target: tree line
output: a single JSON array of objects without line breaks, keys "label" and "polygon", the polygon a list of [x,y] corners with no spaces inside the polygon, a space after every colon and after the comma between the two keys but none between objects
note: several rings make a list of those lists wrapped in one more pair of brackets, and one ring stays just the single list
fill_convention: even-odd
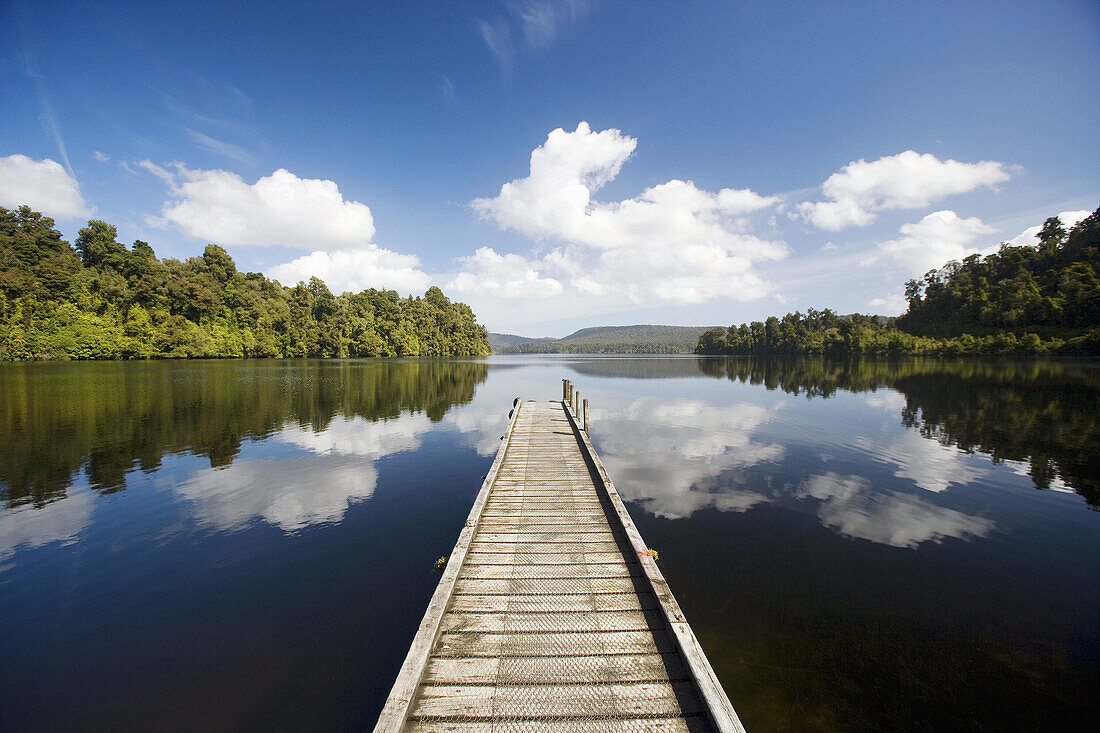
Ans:
[{"label": "tree line", "polygon": [[74,247],[56,230],[52,219],[23,205],[14,210],[0,208],[0,360],[237,357],[442,357],[490,354],[486,331],[467,304],[450,301],[438,287],[431,287],[422,297],[401,297],[396,291],[371,289],[334,295],[318,277],[287,287],[256,272],[241,273],[226,250],[213,243],[199,257],[159,260],[149,244],[138,239],[128,248],[117,240],[116,227],[95,219],[79,231]]},{"label": "tree line", "polygon": [[980,354],[1030,355],[1047,354],[1100,355],[1100,208],[1067,232],[1058,217],[1048,218],[1041,229],[1038,246],[1001,246],[999,252],[983,257],[976,254],[928,272],[923,278],[906,283],[907,312],[896,319],[858,314],[842,316],[828,309],[789,313],[781,318],[709,330],[701,335],[695,353],[739,355],[756,354],[916,354],[939,355]]}]

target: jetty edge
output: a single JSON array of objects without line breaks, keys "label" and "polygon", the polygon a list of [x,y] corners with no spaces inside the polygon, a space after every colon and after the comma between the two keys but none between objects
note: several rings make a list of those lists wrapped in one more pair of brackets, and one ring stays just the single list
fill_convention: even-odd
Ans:
[{"label": "jetty edge", "polygon": [[410,730],[632,730],[745,732],[742,724],[587,435],[582,404],[569,381],[563,379],[563,399],[552,403],[515,400],[509,424],[375,727],[376,733]]}]

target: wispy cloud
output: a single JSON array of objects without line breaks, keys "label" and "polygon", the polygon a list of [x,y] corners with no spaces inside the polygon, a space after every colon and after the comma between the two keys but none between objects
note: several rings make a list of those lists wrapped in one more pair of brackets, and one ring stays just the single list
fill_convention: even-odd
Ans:
[{"label": "wispy cloud", "polygon": [[438,88],[441,96],[444,100],[449,101],[453,100],[456,95],[455,88],[449,77],[445,74],[442,74],[438,83]]},{"label": "wispy cloud", "polygon": [[[510,73],[513,68],[518,45],[530,49],[545,49],[551,47],[566,28],[579,22],[589,13],[593,3],[588,0],[520,0],[506,3],[506,14],[491,20],[478,20],[476,28],[504,74]],[[520,40],[514,42],[513,35]]]},{"label": "wispy cloud", "polygon": [[496,60],[499,67],[504,74],[510,72],[513,65],[514,47],[511,37],[511,29],[506,19],[499,19],[493,22],[478,21],[477,27],[480,34]]},{"label": "wispy cloud", "polygon": [[199,149],[248,166],[256,166],[257,159],[253,152],[230,140],[246,140],[264,147],[262,137],[241,116],[247,116],[252,108],[252,102],[244,92],[232,85],[216,85],[197,75],[192,79],[190,96],[200,100],[196,106],[160,89],[153,90],[163,107],[173,119],[175,126]]},{"label": "wispy cloud", "polygon": [[548,48],[555,42],[561,30],[566,26],[579,21],[588,14],[592,4],[583,0],[527,0],[513,3],[509,7],[516,19],[526,45],[532,48]]},{"label": "wispy cloud", "polygon": [[[137,164],[140,168],[163,180],[173,191],[176,187],[176,175],[164,167],[158,165],[147,159],[141,161]],[[135,174],[137,173],[130,165],[123,164],[127,171]]]},{"label": "wispy cloud", "polygon": [[15,15],[20,35],[21,53],[24,71],[32,81],[41,110],[39,121],[47,135],[51,137],[58,149],[59,154],[69,175],[76,177],[68,156],[64,137],[45,84],[45,76],[37,71],[29,49],[34,45],[27,38],[33,33],[29,28],[31,21],[24,5],[20,3],[16,5]]},{"label": "wispy cloud", "polygon": [[256,161],[253,155],[241,147],[230,143],[219,140],[193,129],[185,128],[185,132],[198,147],[209,152],[231,159],[249,166],[255,165]]}]

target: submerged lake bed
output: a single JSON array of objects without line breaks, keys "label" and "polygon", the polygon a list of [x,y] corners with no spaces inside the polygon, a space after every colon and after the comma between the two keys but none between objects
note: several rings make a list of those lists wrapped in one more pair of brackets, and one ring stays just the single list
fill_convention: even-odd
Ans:
[{"label": "submerged lake bed", "polygon": [[0,659],[0,730],[133,728],[340,729],[372,726],[438,580],[432,563],[450,551],[496,451],[514,398],[553,400],[568,377],[592,406],[591,438],[748,730],[1080,729],[1096,717],[1095,685],[1100,654],[1100,368],[1086,362],[883,361],[563,356],[452,361],[306,360],[0,364]]}]

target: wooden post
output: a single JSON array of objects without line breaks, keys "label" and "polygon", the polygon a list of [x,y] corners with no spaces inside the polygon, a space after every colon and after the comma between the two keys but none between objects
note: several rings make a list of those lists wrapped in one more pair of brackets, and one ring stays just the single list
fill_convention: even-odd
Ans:
[{"label": "wooden post", "polygon": [[568,380],[563,378],[562,381],[562,399],[565,400],[567,396],[567,392],[568,390],[567,386]]},{"label": "wooden post", "polygon": [[579,417],[580,398],[581,399],[579,391],[575,393],[573,405],[573,412],[575,416]]},{"label": "wooden post", "polygon": [[583,419],[584,431],[587,435],[589,432],[589,403],[588,399],[584,399],[583,404]]}]

